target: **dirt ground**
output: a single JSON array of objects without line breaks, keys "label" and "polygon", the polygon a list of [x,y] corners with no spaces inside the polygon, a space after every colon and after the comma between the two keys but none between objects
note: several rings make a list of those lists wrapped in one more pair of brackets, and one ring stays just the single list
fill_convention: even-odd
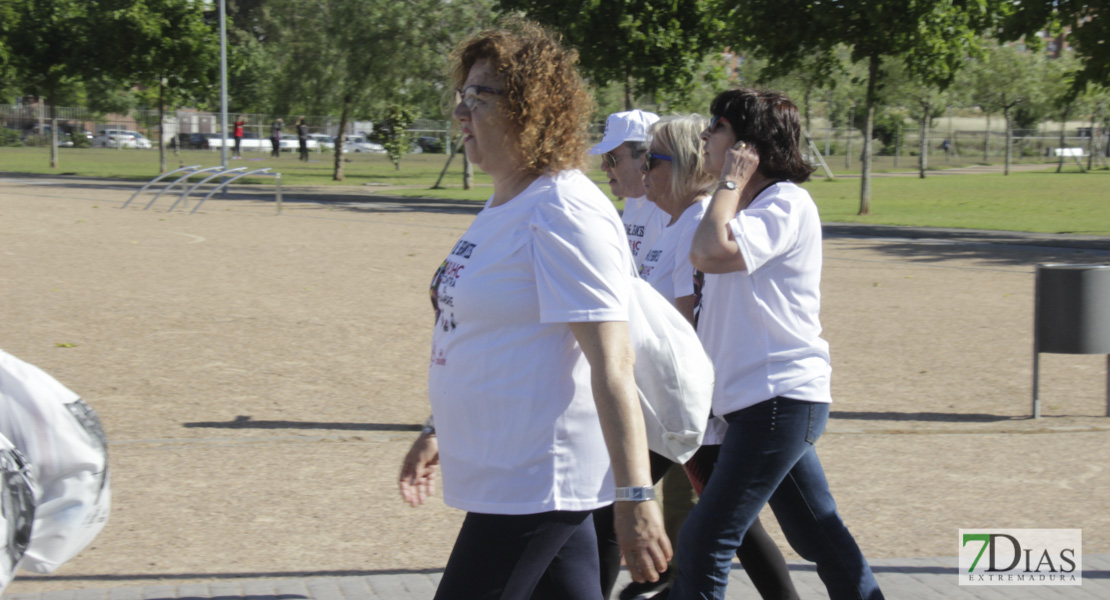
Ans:
[{"label": "dirt ground", "polygon": [[[91,547],[50,576],[21,575],[7,590],[12,593],[117,585],[123,582],[372,573],[442,568],[463,515],[435,498],[418,510],[401,503],[395,483],[401,458],[428,412],[425,375],[432,320],[427,288],[432,273],[473,217],[472,205],[440,201],[343,203],[363,196],[359,189],[323,205],[310,190],[287,190],[281,217],[267,197],[238,197],[210,201],[195,215],[165,211],[166,201],[144,212],[145,199],[120,210],[136,186],[119,182],[0,178],[0,348],[48,371],[96,408],[109,435],[114,503],[110,522]],[[841,511],[869,558],[955,556],[958,528],[1082,528],[1086,553],[1110,553],[1110,418],[1106,418],[1107,356],[1041,355],[1042,419],[1031,420],[1033,265],[1042,262],[1109,263],[1110,253],[858,238],[827,238],[822,317],[834,360],[833,418],[818,447]]]}]

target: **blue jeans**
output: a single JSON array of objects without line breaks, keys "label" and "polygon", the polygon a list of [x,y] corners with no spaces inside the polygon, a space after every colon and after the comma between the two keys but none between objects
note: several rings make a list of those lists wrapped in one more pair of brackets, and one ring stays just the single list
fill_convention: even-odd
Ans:
[{"label": "blue jeans", "polygon": [[857,544],[839,516],[814,447],[827,423],[830,405],[777,397],[724,416],[729,425],[715,470],[678,536],[678,574],[668,600],[724,599],[731,561],[745,534],[765,504],[769,503],[790,545],[805,559],[814,563],[831,599],[872,599],[883,598],[871,570]]}]

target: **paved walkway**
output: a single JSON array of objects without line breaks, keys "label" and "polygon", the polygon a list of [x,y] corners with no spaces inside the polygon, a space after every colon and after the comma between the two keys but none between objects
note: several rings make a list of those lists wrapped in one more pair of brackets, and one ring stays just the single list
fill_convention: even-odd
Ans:
[{"label": "paved walkway", "polygon": [[[256,600],[432,600],[441,571],[425,572],[390,572],[370,575],[228,580],[172,586],[155,584],[96,588],[4,596],[7,600],[183,600],[187,599]],[[956,557],[871,560],[873,569],[886,597],[891,600],[1052,599],[1110,599],[1110,554],[1083,556],[1084,574],[1081,586],[959,586]],[[811,563],[790,563],[790,569],[800,596],[803,600],[823,599],[828,597]],[[759,598],[758,594],[739,565],[735,565],[727,595],[730,600]],[[616,589],[621,589],[630,581],[627,572],[623,572]]]},{"label": "paved walkway", "polygon": [[[5,600],[154,600],[218,598],[222,600],[246,599],[253,600],[356,600],[384,598],[398,600],[431,599],[441,574],[440,570],[393,570],[389,571],[277,573],[249,576],[191,575],[195,583],[164,585],[154,578],[124,574],[84,577],[58,576],[68,590],[4,595]],[[960,586],[956,557],[874,559],[872,564],[887,599],[989,599],[1110,598],[1110,553],[1083,556],[1084,578],[1082,586],[995,587]],[[1107,262],[1101,253],[1110,251],[1110,237],[1090,237],[965,230],[952,230],[829,223],[825,225],[826,236],[929,240],[957,244],[997,244],[1081,249],[1091,251],[1098,262]],[[812,564],[791,562],[791,570],[802,599],[827,598]],[[759,598],[745,574],[738,568],[733,572],[728,599]],[[622,588],[629,580],[625,572],[617,588]],[[191,576],[185,574],[174,581],[188,580]]]}]

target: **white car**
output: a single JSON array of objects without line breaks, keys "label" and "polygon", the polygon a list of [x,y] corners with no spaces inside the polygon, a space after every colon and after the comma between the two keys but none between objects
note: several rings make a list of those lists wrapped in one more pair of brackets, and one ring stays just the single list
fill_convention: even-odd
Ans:
[{"label": "white car", "polygon": [[383,145],[368,141],[364,135],[353,135],[347,137],[344,143],[344,152],[374,153],[386,153]]},{"label": "white car", "polygon": [[130,130],[122,130],[124,134],[129,134],[133,136],[135,140],[135,148],[142,149],[151,149],[153,146],[149,138],[146,137],[142,134],[136,131]]},{"label": "white car", "polygon": [[334,150],[335,143],[333,138],[324,134],[309,134],[308,136],[310,140],[315,140],[319,148],[329,150]]},{"label": "white car", "polygon": [[[297,135],[293,134],[281,134],[280,149],[284,152],[299,152],[299,141]],[[310,136],[306,139],[306,149],[309,151],[316,151],[319,147],[317,140]]]},{"label": "white car", "polygon": [[94,147],[117,148],[137,148],[137,143],[136,138],[132,133],[125,130],[111,129],[102,131],[91,140]]}]

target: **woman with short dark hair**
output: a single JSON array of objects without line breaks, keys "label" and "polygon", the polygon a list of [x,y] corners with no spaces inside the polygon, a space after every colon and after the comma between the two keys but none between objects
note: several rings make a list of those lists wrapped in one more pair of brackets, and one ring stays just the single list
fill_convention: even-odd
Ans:
[{"label": "woman with short dark hair", "polygon": [[669,599],[724,598],[731,558],[764,505],[769,503],[789,543],[805,559],[813,562],[832,599],[883,597],[865,557],[838,514],[814,445],[826,426],[831,400],[828,343],[820,337],[821,224],[815,203],[801,186],[813,170],[803,160],[800,148],[801,128],[796,107],[783,94],[740,88],[720,93],[711,104],[712,119],[703,134],[707,171],[720,179],[706,213],[695,233],[691,250],[691,263],[706,275],[698,333],[717,371],[712,413],[723,416],[728,425],[714,469],[678,539],[678,574]]},{"label": "woman with short dark hair", "polygon": [[591,512],[616,500],[615,524],[629,571],[636,580],[657,580],[671,554],[658,505],[653,501],[645,428],[633,375],[634,356],[627,328],[631,257],[623,225],[612,203],[579,169],[585,164],[591,99],[575,67],[576,53],[563,49],[547,31],[527,22],[511,22],[508,28],[482,32],[456,49],[454,82],[462,100],[455,109],[468,159],[492,177],[493,194],[433,277],[431,293],[436,318],[429,371],[429,392],[435,424],[420,435],[404,460],[400,478],[401,497],[417,506],[429,492],[437,464],[442,463],[444,502],[468,512],[435,596],[439,600],[473,598],[600,600],[601,591],[596,540]]}]

